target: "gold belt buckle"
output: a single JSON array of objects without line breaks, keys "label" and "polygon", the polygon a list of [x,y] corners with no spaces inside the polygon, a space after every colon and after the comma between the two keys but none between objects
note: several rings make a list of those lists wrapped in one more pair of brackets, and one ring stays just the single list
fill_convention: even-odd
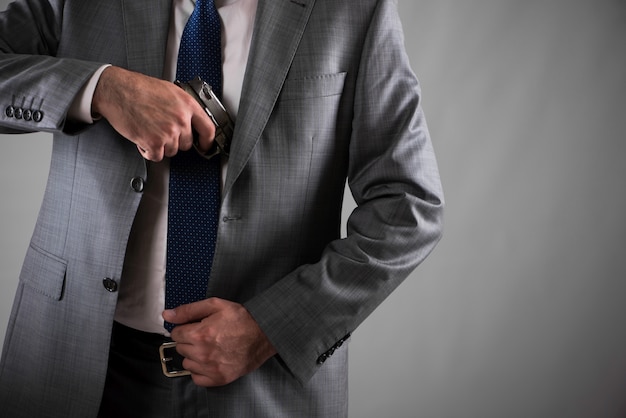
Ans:
[{"label": "gold belt buckle", "polygon": [[182,367],[182,357],[176,351],[177,342],[168,342],[162,344],[159,348],[160,357],[162,370],[164,375],[169,378],[185,376],[189,375],[192,373]]}]

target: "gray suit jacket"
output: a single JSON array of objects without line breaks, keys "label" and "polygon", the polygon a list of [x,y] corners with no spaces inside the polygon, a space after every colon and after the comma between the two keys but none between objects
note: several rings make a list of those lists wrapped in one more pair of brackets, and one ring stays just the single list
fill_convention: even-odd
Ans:
[{"label": "gray suit jacket", "polygon": [[[418,83],[408,63],[394,0],[260,0],[223,196],[220,227],[208,294],[244,303],[280,353],[256,371],[224,387],[208,389],[212,417],[266,417],[345,416],[347,400],[347,347],[337,347],[430,252],[440,237],[443,200],[436,162],[421,108]],[[55,133],[48,187],[22,271],[3,350],[0,371],[0,405],[4,417],[95,417],[105,378],[110,333],[117,294],[111,285],[120,281],[127,240],[141,196],[140,182],[147,181],[146,166],[134,145],[116,133],[105,120],[88,127],[70,123],[65,116],[73,97],[97,67],[106,62],[157,77],[161,76],[171,3],[167,0],[19,0],[0,16],[0,123],[3,132],[48,131]],[[349,219],[347,239],[339,239],[342,198],[346,176],[358,207]]]}]

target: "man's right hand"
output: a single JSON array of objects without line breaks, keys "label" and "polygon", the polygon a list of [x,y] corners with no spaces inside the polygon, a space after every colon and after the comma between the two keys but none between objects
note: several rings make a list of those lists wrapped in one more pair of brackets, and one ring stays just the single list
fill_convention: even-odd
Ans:
[{"label": "man's right hand", "polygon": [[92,112],[108,120],[116,131],[135,144],[145,159],[159,162],[164,156],[171,157],[181,150],[191,149],[193,138],[193,129],[199,134],[199,148],[204,152],[211,148],[215,134],[215,126],[202,107],[185,91],[172,83],[120,68],[112,66],[105,69],[98,82],[92,101]]}]

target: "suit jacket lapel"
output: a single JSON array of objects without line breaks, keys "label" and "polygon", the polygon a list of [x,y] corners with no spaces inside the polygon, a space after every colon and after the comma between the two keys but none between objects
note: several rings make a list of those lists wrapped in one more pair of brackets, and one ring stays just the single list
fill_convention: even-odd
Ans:
[{"label": "suit jacket lapel", "polygon": [[247,162],[266,125],[286,77],[316,0],[259,0],[252,43],[242,90],[242,94],[224,189],[224,196],[228,193]]},{"label": "suit jacket lapel", "polygon": [[162,78],[171,9],[171,0],[121,0],[123,9],[127,51],[127,59],[129,69],[160,78]]}]

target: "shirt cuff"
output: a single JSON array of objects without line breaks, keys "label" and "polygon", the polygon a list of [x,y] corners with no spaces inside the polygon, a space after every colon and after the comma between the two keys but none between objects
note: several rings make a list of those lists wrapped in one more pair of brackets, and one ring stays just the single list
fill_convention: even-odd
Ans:
[{"label": "shirt cuff", "polygon": [[101,117],[92,114],[91,107],[93,97],[97,84],[102,73],[106,68],[112,65],[104,65],[99,68],[83,86],[74,99],[68,111],[68,119],[78,122],[92,124]]}]

